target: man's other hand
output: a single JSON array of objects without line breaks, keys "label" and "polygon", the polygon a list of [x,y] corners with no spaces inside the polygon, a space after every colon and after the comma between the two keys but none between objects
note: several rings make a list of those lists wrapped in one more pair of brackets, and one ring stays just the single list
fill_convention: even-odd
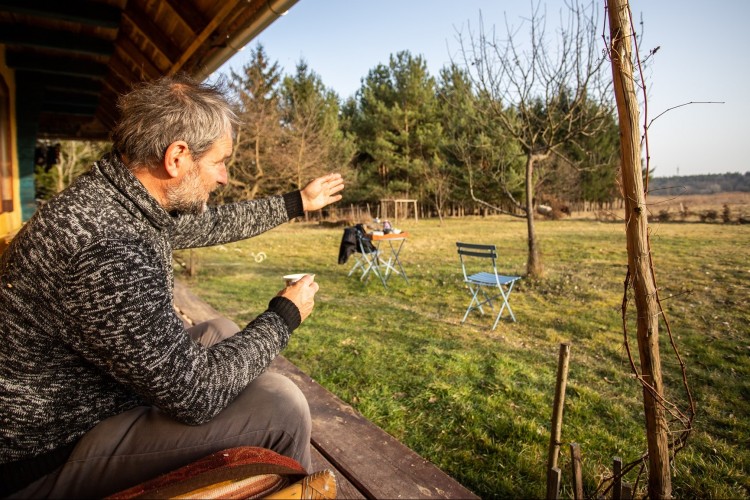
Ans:
[{"label": "man's other hand", "polygon": [[301,192],[304,211],[311,211],[318,210],[332,203],[339,201],[343,197],[338,193],[344,189],[344,182],[342,176],[336,172],[316,179],[310,182]]},{"label": "man's other hand", "polygon": [[299,310],[302,322],[311,314],[314,307],[314,297],[320,286],[314,280],[314,276],[308,274],[279,292],[278,295],[286,298],[290,300],[296,305]]}]

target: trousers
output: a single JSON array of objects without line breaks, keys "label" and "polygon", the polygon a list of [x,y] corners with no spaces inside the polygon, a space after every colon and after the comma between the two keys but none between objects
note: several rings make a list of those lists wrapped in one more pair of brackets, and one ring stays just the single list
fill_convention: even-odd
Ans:
[{"label": "trousers", "polygon": [[[82,437],[63,466],[12,495],[10,498],[100,498],[120,491],[178,468],[220,450],[240,446],[254,446],[266,448],[295,459],[308,471],[311,465],[310,446],[311,421],[309,407],[304,395],[294,383],[282,375],[266,372],[250,383],[236,399],[208,423],[196,426],[181,424],[154,407],[140,406],[102,421]],[[210,346],[238,332],[240,328],[227,318],[217,318],[187,329],[192,338],[203,345]]]}]

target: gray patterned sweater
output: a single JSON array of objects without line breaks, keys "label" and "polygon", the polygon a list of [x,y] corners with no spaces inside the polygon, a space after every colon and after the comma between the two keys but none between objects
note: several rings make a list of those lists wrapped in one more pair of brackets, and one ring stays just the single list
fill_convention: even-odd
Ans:
[{"label": "gray patterned sweater", "polygon": [[172,249],[220,244],[254,236],[302,214],[300,192],[270,198],[215,207],[198,216],[170,216],[115,156],[104,158],[65,191],[39,209],[0,257],[0,465],[19,461],[70,445],[102,420],[141,404],[153,405],[186,424],[205,423],[227,406],[249,382],[262,373],[287,343],[292,330],[299,324],[299,312],[291,301],[276,296],[266,310],[233,337],[207,349],[191,341],[173,307]]}]

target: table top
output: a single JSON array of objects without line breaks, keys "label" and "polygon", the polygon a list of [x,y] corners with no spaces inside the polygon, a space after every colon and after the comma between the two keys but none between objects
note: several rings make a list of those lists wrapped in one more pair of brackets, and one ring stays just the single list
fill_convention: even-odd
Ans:
[{"label": "table top", "polygon": [[383,240],[395,240],[406,239],[410,236],[408,232],[402,232],[398,234],[392,233],[380,235],[376,235],[371,233],[366,234],[368,238],[374,241]]}]

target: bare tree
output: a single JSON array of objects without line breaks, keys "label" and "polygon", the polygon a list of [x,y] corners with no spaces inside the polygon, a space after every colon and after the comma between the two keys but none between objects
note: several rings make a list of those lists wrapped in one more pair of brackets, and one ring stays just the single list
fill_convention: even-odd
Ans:
[{"label": "bare tree", "polygon": [[270,63],[262,46],[258,45],[252,52],[250,62],[243,67],[239,73],[231,72],[230,87],[235,93],[241,123],[236,132],[233,148],[233,154],[227,164],[229,172],[229,186],[216,194],[220,201],[228,201],[242,199],[252,199],[263,193],[269,172],[274,171],[273,162],[278,156],[281,134],[278,87],[281,77],[281,70],[276,62]]},{"label": "bare tree", "polygon": [[310,179],[334,171],[341,172],[347,168],[354,154],[354,145],[352,140],[346,137],[340,129],[338,98],[334,92],[325,88],[319,76],[310,70],[304,61],[300,61],[297,66],[295,75],[285,77],[281,93],[281,103],[282,121],[284,126],[282,139],[283,145],[277,171],[281,189],[301,189]]},{"label": "bare tree", "polygon": [[[537,171],[551,155],[562,155],[562,149],[581,138],[597,134],[604,125],[606,117],[612,113],[610,85],[603,69],[604,57],[598,46],[599,35],[596,19],[596,4],[592,2],[583,7],[574,0],[560,14],[560,27],[553,42],[546,32],[546,13],[538,3],[532,7],[531,17],[521,25],[528,24],[528,39],[525,44],[519,41],[520,28],[514,28],[506,22],[506,38],[499,39],[493,30],[487,33],[480,15],[479,31],[459,34],[462,54],[468,73],[479,94],[488,97],[477,101],[484,105],[481,111],[497,120],[508,135],[519,143],[524,159],[524,200],[508,197],[512,204],[523,213],[527,221],[528,241],[527,275],[537,278],[543,274],[543,266],[534,223],[535,195],[541,176]],[[504,161],[496,167],[500,170],[512,162]],[[475,201],[491,205],[475,195]]]}]

